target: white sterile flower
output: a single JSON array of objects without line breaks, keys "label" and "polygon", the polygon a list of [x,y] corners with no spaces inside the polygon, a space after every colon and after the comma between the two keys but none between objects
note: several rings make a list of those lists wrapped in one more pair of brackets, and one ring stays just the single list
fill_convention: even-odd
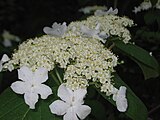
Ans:
[{"label": "white sterile flower", "polygon": [[83,25],[81,27],[81,32],[88,37],[100,38],[99,37],[98,35],[99,31],[98,29],[90,29],[87,27]]},{"label": "white sterile flower", "polygon": [[160,0],[158,0],[155,6],[157,9],[160,9]]},{"label": "white sterile flower", "polygon": [[147,0],[147,1],[142,2],[140,5],[141,9],[143,10],[147,10],[152,7],[152,6],[151,2]]},{"label": "white sterile flower", "polygon": [[136,14],[141,11],[141,7],[139,5],[138,7],[134,7],[134,10],[131,11],[134,12]]},{"label": "white sterile flower", "polygon": [[11,47],[12,45],[11,41],[8,39],[4,39],[3,44],[5,47]]},{"label": "white sterile flower", "polygon": [[11,47],[12,46],[12,42],[11,41],[19,42],[20,41],[19,37],[18,37],[14,35],[13,35],[7,31],[5,30],[4,30],[2,35],[3,39],[4,39],[3,44],[5,47]]},{"label": "white sterile flower", "polygon": [[126,87],[125,86],[121,86],[119,89],[119,90],[115,88],[113,88],[112,92],[113,96],[113,100],[116,101],[116,105],[118,110],[121,112],[125,112],[128,106],[127,100],[126,97]]},{"label": "white sterile flower", "polygon": [[61,24],[57,24],[55,21],[52,26],[52,28],[48,27],[44,27],[43,30],[46,34],[51,35],[58,37],[59,37],[63,36],[67,29],[66,22],[63,22],[62,26]]},{"label": "white sterile flower", "polygon": [[2,70],[2,66],[3,68],[2,64],[10,60],[8,56],[5,54],[1,57],[3,58],[0,60],[0,73]]},{"label": "white sterile flower", "polygon": [[108,8],[105,6],[88,6],[80,9],[79,8],[79,12],[83,12],[85,14],[89,14],[94,11],[97,10],[104,10]]},{"label": "white sterile flower", "polygon": [[104,43],[105,43],[107,38],[110,36],[108,35],[103,31],[99,33],[99,37],[102,38],[101,40],[103,44]]},{"label": "white sterile flower", "polygon": [[118,14],[118,9],[117,8],[113,10],[113,8],[111,6],[110,9],[106,11],[107,10],[96,10],[94,14],[96,15],[94,16],[98,16],[109,15],[109,14],[114,15]]},{"label": "white sterile flower", "polygon": [[63,83],[58,89],[58,96],[63,100],[57,100],[55,101],[49,106],[52,113],[55,114],[60,115],[64,115],[63,118],[63,120],[78,120],[78,116],[81,119],[85,119],[85,118],[89,113],[90,115],[91,109],[90,107],[86,105],[81,105],[85,102],[83,100],[87,92],[87,90],[85,89],[78,89],[73,91],[65,86]]},{"label": "white sterile flower", "polygon": [[48,71],[44,68],[43,67],[39,68],[34,72],[31,71],[28,67],[24,66],[22,67],[18,70],[18,78],[22,80],[23,81],[17,81],[13,83],[12,84],[11,86],[12,90],[18,94],[24,94],[25,103],[28,105],[29,105],[30,109],[35,109],[35,105],[38,101],[39,96],[38,95],[39,93],[42,99],[46,99],[51,93],[52,95],[52,91],[51,88],[44,84],[41,83],[47,82],[46,81],[48,78]]}]

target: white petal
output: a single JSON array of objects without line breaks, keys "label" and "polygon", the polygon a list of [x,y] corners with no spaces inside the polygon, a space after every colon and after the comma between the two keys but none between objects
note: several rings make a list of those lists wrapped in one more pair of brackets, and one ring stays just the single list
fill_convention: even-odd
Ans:
[{"label": "white petal", "polygon": [[125,112],[128,106],[127,100],[126,97],[126,87],[125,86],[121,86],[118,91],[116,101],[117,109],[122,112]]},{"label": "white petal", "polygon": [[111,89],[111,93],[113,94],[112,100],[113,99],[115,102],[117,98],[118,89],[113,86]]},{"label": "white petal", "polygon": [[14,70],[14,66],[11,64],[8,65],[8,69],[11,73],[12,70]]},{"label": "white petal", "polygon": [[47,35],[52,35],[53,30],[51,29],[53,28],[48,27],[44,27],[43,29],[44,33],[49,34]]},{"label": "white petal", "polygon": [[38,85],[40,86],[36,86],[34,93],[35,92],[39,94],[40,94],[42,99],[46,99],[48,96],[52,94],[52,91],[50,87],[46,85],[42,84]]},{"label": "white petal", "polygon": [[0,61],[0,73],[2,70],[2,61]]},{"label": "white petal", "polygon": [[33,80],[33,73],[28,67],[25,66],[21,67],[18,71],[18,78],[24,81],[29,81]]},{"label": "white petal", "polygon": [[52,25],[52,28],[55,29],[59,27],[60,26],[60,22],[59,24],[56,22],[55,21]]},{"label": "white petal", "polygon": [[60,100],[57,100],[53,102],[49,107],[52,113],[55,114],[60,115],[64,115],[67,111],[67,110],[69,107],[69,105],[64,102]]},{"label": "white petal", "polygon": [[116,14],[118,14],[118,9],[116,8],[113,12],[114,16]]},{"label": "white petal", "polygon": [[58,94],[57,95],[64,101],[70,103],[72,100],[73,95],[73,91],[65,86],[64,84],[61,84],[58,89]]},{"label": "white petal", "polygon": [[57,36],[61,36],[65,33],[67,29],[66,22],[63,22],[62,26],[61,24],[57,24],[56,22],[54,23],[53,23],[52,27],[53,31],[52,34]]},{"label": "white petal", "polygon": [[76,103],[79,104],[83,104],[85,102],[83,100],[87,92],[87,90],[85,89],[78,89],[74,91],[74,98]]},{"label": "white petal", "polygon": [[126,87],[125,86],[121,86],[118,91],[117,95],[120,96],[121,95],[122,96],[126,96]]},{"label": "white petal", "polygon": [[91,108],[89,106],[85,105],[80,105],[75,107],[75,112],[78,116],[80,119],[84,119],[90,114],[91,110]]},{"label": "white petal", "polygon": [[68,109],[66,114],[64,115],[63,120],[79,120],[77,117],[77,116],[73,107],[72,107]]},{"label": "white petal", "polygon": [[113,10],[113,8],[111,6],[107,12],[108,14],[112,12]]},{"label": "white petal", "polygon": [[40,67],[42,68],[39,68],[35,71],[34,76],[34,78],[33,78],[35,82],[40,83],[41,83],[45,82],[48,78],[48,73],[47,69],[43,68],[45,67]]},{"label": "white petal", "polygon": [[124,97],[117,97],[116,105],[118,110],[121,112],[125,112],[128,106],[127,99]]},{"label": "white petal", "polygon": [[19,81],[17,81],[11,84],[11,89],[18,94],[24,94],[26,92],[27,86],[26,87],[25,82]]},{"label": "white petal", "polygon": [[87,36],[88,37],[98,37],[98,35],[97,35],[99,32],[99,30],[94,29],[90,29],[87,27],[83,25],[81,27],[81,32]]},{"label": "white petal", "polygon": [[115,94],[117,93],[113,94],[112,98],[115,102],[117,99],[117,94]]},{"label": "white petal", "polygon": [[46,27],[44,27],[43,31],[47,34],[57,36],[57,37],[61,36],[66,32],[67,28],[65,21],[61,26],[61,24],[57,24],[56,21],[54,24],[53,22],[52,28]]},{"label": "white petal", "polygon": [[32,92],[28,92],[24,94],[25,103],[28,105],[29,105],[30,109],[35,109],[35,105],[38,101],[38,94]]},{"label": "white petal", "polygon": [[3,45],[6,47],[11,47],[12,45],[11,41],[9,39],[5,39],[3,42]]},{"label": "white petal", "polygon": [[10,59],[5,53],[2,57],[1,62],[2,60],[2,63],[9,61]]}]

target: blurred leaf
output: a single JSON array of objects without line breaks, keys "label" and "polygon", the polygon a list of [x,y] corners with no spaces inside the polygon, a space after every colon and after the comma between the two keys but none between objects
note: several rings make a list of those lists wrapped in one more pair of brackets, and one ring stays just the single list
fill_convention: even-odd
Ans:
[{"label": "blurred leaf", "polygon": [[151,76],[155,77],[160,75],[159,74],[158,72],[154,70],[149,67],[148,67],[142,63],[138,62],[139,61],[134,60],[139,66],[141,68],[144,75],[145,79],[147,79],[151,78]]},{"label": "blurred leaf", "polygon": [[160,10],[157,10],[157,20],[156,18],[158,25],[160,31]]},{"label": "blurred leaf", "polygon": [[153,22],[156,22],[157,16],[156,17],[156,12],[152,10],[153,11],[148,11],[144,16],[144,20],[147,25],[151,25],[155,23]]},{"label": "blurred leaf", "polygon": [[140,66],[144,74],[145,79],[147,79],[159,76],[160,72],[159,64],[158,63],[156,59],[152,56],[145,50],[135,45],[131,44],[127,43],[129,44],[125,44],[121,41],[115,41],[115,44],[118,49],[124,54],[125,54],[134,61]]},{"label": "blurred leaf", "polygon": [[1,90],[2,86],[2,72],[0,72],[0,94],[2,90],[2,88]]},{"label": "blurred leaf", "polygon": [[94,87],[89,86],[87,89],[87,95],[88,93],[87,98],[92,99],[93,99],[96,94],[96,90],[94,89],[92,88]]},{"label": "blurred leaf", "polygon": [[52,95],[46,100],[39,100],[39,101],[36,105],[36,109],[34,110],[29,109],[29,107],[25,104],[24,99],[22,96],[23,95],[18,95],[13,92],[10,88],[7,88],[0,96],[0,120],[62,120],[62,118],[56,116],[50,112],[49,105],[55,100],[56,96],[57,95]]},{"label": "blurred leaf", "polygon": [[92,0],[78,0],[76,1],[80,4],[79,5],[83,6],[87,4],[87,3],[91,1]]},{"label": "blurred leaf", "polygon": [[[147,120],[147,109],[145,105],[143,103],[133,92],[129,87],[127,84],[126,85],[116,73],[114,76],[114,79],[115,87],[119,88],[121,86],[126,86],[127,88],[126,96],[127,96],[128,103],[128,107],[126,112],[125,113],[127,116],[134,120]],[[99,89],[96,88],[97,91],[107,100],[115,106],[116,106],[115,103],[112,98],[105,95],[105,93],[101,93]]]},{"label": "blurred leaf", "polygon": [[106,111],[104,107],[104,105],[102,105],[99,101],[95,100],[87,100],[86,103],[88,105],[92,108],[91,113],[96,119],[97,120],[106,120],[107,119],[106,116]]},{"label": "blurred leaf", "polygon": [[158,0],[150,0],[153,7],[157,2]]}]

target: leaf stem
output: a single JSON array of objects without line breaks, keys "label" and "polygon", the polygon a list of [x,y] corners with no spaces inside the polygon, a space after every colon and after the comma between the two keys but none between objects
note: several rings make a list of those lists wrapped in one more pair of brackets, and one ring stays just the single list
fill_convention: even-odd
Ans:
[{"label": "leaf stem", "polygon": [[118,8],[117,7],[118,0],[114,0],[114,9]]},{"label": "leaf stem", "polygon": [[58,82],[57,79],[51,72],[51,77],[54,79],[58,86],[60,84],[59,80]]},{"label": "leaf stem", "polygon": [[153,113],[159,109],[160,109],[160,103],[159,105],[155,107],[148,112],[149,115]]},{"label": "leaf stem", "polygon": [[111,43],[113,44],[107,49],[111,50],[115,45],[115,43]]},{"label": "leaf stem", "polygon": [[60,83],[61,83],[62,85],[63,81],[61,78],[57,69],[55,69],[56,74]]}]

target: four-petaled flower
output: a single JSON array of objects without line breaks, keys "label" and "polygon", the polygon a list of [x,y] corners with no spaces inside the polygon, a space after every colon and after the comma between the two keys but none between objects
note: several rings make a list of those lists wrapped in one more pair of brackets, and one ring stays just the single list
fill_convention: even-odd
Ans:
[{"label": "four-petaled flower", "polygon": [[51,35],[58,37],[59,37],[63,36],[67,29],[66,22],[63,22],[62,26],[61,24],[57,24],[56,21],[54,24],[53,22],[52,28],[48,27],[44,27],[43,30],[46,34]]},{"label": "four-petaled flower", "polygon": [[49,106],[52,113],[55,114],[60,115],[64,115],[63,120],[78,120],[78,116],[80,119],[84,119],[89,113],[90,115],[91,109],[90,107],[86,105],[81,105],[85,103],[84,102],[83,100],[87,92],[87,90],[85,89],[78,89],[74,91],[73,91],[65,86],[63,83],[58,89],[58,96],[63,100],[57,100],[55,101]]},{"label": "four-petaled flower", "polygon": [[10,60],[8,56],[5,54],[1,57],[3,58],[0,60],[0,73],[2,70],[3,65],[2,67],[3,63],[4,63]]},{"label": "four-petaled flower", "polygon": [[103,42],[101,43],[105,43],[107,38],[110,36],[105,34],[107,33],[103,32],[105,31],[100,32],[99,27],[100,29],[100,24],[98,23],[96,27],[94,28],[96,29],[91,29],[83,25],[81,27],[81,32],[87,37],[92,37],[100,40],[101,41]]},{"label": "four-petaled flower", "polygon": [[116,105],[118,110],[121,112],[125,112],[128,106],[127,100],[126,97],[126,87],[125,86],[121,86],[119,89],[119,90],[115,88],[114,87],[112,91],[113,95],[113,100],[116,101]]},{"label": "four-petaled flower", "polygon": [[38,101],[38,95],[39,93],[42,99],[46,99],[51,93],[52,95],[52,91],[51,88],[44,84],[41,83],[47,82],[46,81],[48,78],[48,71],[44,68],[43,67],[39,68],[34,72],[31,71],[28,67],[24,66],[22,67],[18,70],[18,78],[22,80],[23,81],[17,81],[13,83],[12,84],[11,86],[12,90],[18,94],[24,94],[25,103],[28,105],[29,105],[30,109],[34,109],[35,107],[35,105]]},{"label": "four-petaled flower", "polygon": [[96,10],[94,14],[96,15],[94,16],[98,16],[109,15],[109,14],[114,15],[118,14],[118,9],[117,8],[113,10],[113,8],[111,6],[110,9],[106,11],[107,10]]}]

